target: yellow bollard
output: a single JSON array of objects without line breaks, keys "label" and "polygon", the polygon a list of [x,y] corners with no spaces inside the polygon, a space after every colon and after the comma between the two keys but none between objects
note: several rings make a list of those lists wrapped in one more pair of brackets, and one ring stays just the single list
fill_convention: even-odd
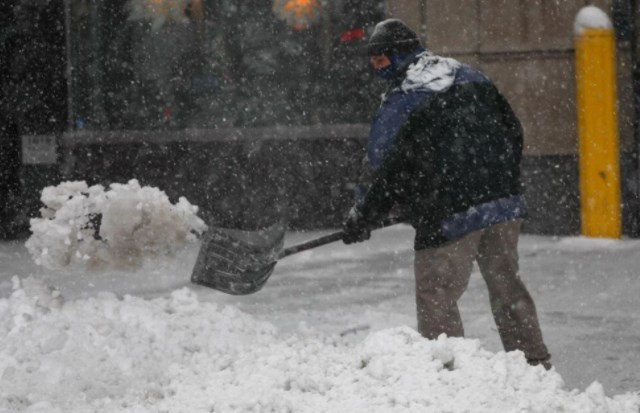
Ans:
[{"label": "yellow bollard", "polygon": [[576,62],[579,144],[579,159],[582,235],[594,237],[620,238],[622,231],[622,219],[619,156],[619,147],[618,126],[616,105],[617,101],[615,59],[615,40],[613,28],[585,28],[576,35]]}]

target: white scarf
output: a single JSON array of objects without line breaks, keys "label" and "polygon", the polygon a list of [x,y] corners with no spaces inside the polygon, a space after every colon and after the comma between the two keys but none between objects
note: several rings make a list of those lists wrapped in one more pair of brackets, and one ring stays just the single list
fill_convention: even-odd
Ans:
[{"label": "white scarf", "polygon": [[417,56],[418,60],[408,66],[405,78],[399,87],[403,92],[416,91],[421,90],[439,92],[448,89],[454,82],[457,70],[461,67],[461,63],[454,59],[442,57],[432,54],[431,52],[425,51]]}]

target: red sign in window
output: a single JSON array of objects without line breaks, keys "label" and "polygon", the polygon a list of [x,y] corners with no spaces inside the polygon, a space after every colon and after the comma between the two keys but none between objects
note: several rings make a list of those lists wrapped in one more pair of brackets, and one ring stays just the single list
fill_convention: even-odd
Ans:
[{"label": "red sign in window", "polygon": [[340,36],[340,41],[341,43],[345,43],[353,41],[360,40],[364,39],[365,35],[365,31],[361,28],[356,28],[358,29],[353,29],[342,33]]}]

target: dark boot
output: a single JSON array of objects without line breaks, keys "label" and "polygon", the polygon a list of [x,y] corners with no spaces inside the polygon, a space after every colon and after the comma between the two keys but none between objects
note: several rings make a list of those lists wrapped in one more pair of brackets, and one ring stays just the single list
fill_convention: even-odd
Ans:
[{"label": "dark boot", "polygon": [[536,366],[541,365],[547,370],[549,370],[553,367],[550,361],[551,356],[549,355],[547,358],[543,359],[527,359],[528,364],[532,366]]}]

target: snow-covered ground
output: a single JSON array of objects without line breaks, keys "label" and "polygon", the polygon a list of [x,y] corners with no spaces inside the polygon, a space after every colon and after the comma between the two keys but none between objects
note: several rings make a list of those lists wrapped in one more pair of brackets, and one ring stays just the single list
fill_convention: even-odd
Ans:
[{"label": "snow-covered ground", "polygon": [[[482,279],[476,271],[461,304],[467,339],[423,340],[413,329],[415,324],[412,270],[412,229],[403,225],[377,232],[368,243],[351,246],[336,243],[281,260],[264,289],[247,297],[230,296],[188,283],[198,245],[192,245],[174,257],[154,259],[135,272],[120,270],[89,271],[76,268],[50,271],[34,264],[23,242],[0,242],[0,413],[13,412],[410,412],[638,412],[640,407],[640,289],[640,242],[524,236],[520,245],[522,275],[536,301],[545,338],[552,353],[555,371],[527,367],[520,353],[502,353]],[[287,234],[288,245],[322,234],[317,232]],[[61,296],[46,289],[45,285],[57,287]]]}]

